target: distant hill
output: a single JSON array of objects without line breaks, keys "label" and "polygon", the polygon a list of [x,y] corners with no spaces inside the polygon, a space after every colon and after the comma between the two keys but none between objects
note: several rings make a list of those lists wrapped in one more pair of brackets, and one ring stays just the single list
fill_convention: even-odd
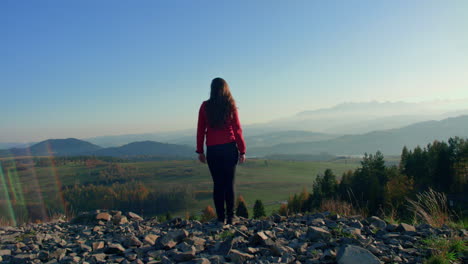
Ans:
[{"label": "distant hill", "polygon": [[85,152],[92,152],[101,149],[101,147],[85,141],[73,138],[66,139],[51,139],[40,142],[31,146],[27,148],[13,148],[6,150],[0,150],[0,155],[3,156],[11,155],[18,156],[68,156],[79,155]]},{"label": "distant hill", "polygon": [[28,148],[13,148],[6,150],[0,150],[0,157],[11,156],[75,156],[84,155],[107,156],[119,157],[142,156],[177,157],[194,157],[194,148],[182,145],[159,143],[160,142],[148,141],[134,142],[118,147],[103,148],[85,141],[72,138],[68,139],[49,139],[35,144]]},{"label": "distant hill", "polygon": [[151,141],[143,141],[139,142],[135,142],[131,143],[118,147],[112,147],[101,149],[88,154],[99,156],[112,156],[116,157],[135,156],[139,156],[143,155],[154,156],[189,157],[193,157],[195,152],[194,148],[182,145],[173,144],[169,144]]},{"label": "distant hill", "polygon": [[422,122],[407,126],[402,128],[377,131],[367,133],[359,135],[346,135],[333,139],[321,141],[280,144],[271,147],[257,148],[253,148],[249,150],[249,154],[260,156],[276,154],[317,154],[325,152],[335,155],[361,155],[365,153],[374,153],[378,150],[387,155],[399,155],[404,145],[413,149],[416,145],[424,146],[429,142],[436,140],[441,140],[445,141],[449,138],[455,136],[468,137],[468,115],[464,115],[439,121],[430,121]]}]

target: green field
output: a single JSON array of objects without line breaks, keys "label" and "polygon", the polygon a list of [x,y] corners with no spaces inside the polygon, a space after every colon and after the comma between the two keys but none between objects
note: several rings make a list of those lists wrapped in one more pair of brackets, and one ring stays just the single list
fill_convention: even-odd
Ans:
[{"label": "green field", "polygon": [[[290,195],[300,192],[304,187],[310,191],[313,182],[317,174],[322,173],[329,167],[339,178],[343,172],[358,167],[360,159],[338,159],[334,161],[323,162],[303,161],[286,161],[255,159],[251,159],[237,167],[236,180],[236,194],[244,197],[248,205],[252,206],[255,200],[261,199],[264,203],[268,213],[278,209],[280,201],[287,200]],[[0,194],[1,212],[6,212],[9,200],[15,205],[23,201],[27,204],[42,204],[46,207],[60,203],[60,187],[81,184],[97,183],[98,179],[96,175],[111,163],[99,164],[95,167],[87,166],[82,162],[68,162],[53,166],[37,167],[31,162],[21,167],[8,165],[7,160],[2,160],[3,174]],[[213,205],[212,198],[212,180],[207,166],[194,160],[186,160],[184,161],[164,161],[122,162],[117,164],[122,168],[131,171],[131,180],[140,181],[148,188],[156,191],[184,187],[192,190],[196,198],[196,203],[188,208],[174,212],[173,215],[183,215],[185,210],[193,214],[197,214],[207,205]]]}]

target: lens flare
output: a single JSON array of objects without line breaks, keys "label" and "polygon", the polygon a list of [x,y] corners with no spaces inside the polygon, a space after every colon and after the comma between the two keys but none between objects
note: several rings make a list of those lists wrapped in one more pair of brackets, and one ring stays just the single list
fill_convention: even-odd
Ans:
[{"label": "lens flare", "polygon": [[[18,212],[23,212],[25,219],[28,219],[28,212],[26,204],[26,201],[24,197],[24,191],[18,172],[16,165],[16,162],[12,162],[12,167],[8,168],[7,173],[10,184],[10,189],[14,197],[15,201],[14,205],[18,210]],[[13,161],[15,161],[14,158]]]},{"label": "lens flare", "polygon": [[5,201],[5,205],[10,219],[9,220],[12,224],[16,226],[16,224],[17,224],[15,215],[11,202],[9,192],[7,186],[6,180],[4,176],[3,169],[1,162],[0,163],[0,187],[2,191],[3,195],[2,199],[0,199],[0,203],[3,199]]},{"label": "lens flare", "polygon": [[[33,165],[29,171],[31,172],[31,180],[29,183],[28,187],[31,187],[31,196],[29,197],[30,201],[35,201],[30,203],[29,204],[28,208],[34,208],[34,204],[35,205],[38,205],[37,211],[34,209],[29,210],[29,214],[30,216],[34,216],[40,219],[41,220],[47,219],[47,216],[43,197],[36,171],[35,167],[34,166],[34,161],[31,157],[31,163],[32,161]],[[32,157],[29,147],[27,150],[27,156]],[[28,219],[31,220],[36,220],[34,219]]]},{"label": "lens flare", "polygon": [[47,142],[47,146],[46,144],[48,154],[48,158],[50,162],[50,166],[51,172],[55,180],[55,185],[59,200],[62,213],[64,211],[66,215],[67,213],[66,209],[67,210],[62,189],[62,185],[60,179],[56,166],[53,153],[49,142]]}]

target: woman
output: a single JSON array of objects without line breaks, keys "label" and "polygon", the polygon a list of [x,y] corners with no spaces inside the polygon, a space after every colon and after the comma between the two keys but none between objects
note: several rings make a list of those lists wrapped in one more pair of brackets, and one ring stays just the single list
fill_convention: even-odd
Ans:
[{"label": "woman", "polygon": [[[211,84],[211,91],[209,100],[203,102],[199,111],[197,135],[197,151],[200,162],[204,163],[208,162],[209,169],[214,183],[213,193],[213,197],[219,224],[223,224],[226,219],[228,224],[233,224],[235,193],[234,195],[235,172],[236,166],[238,162],[243,163],[245,159],[246,146],[243,138],[242,131],[235,102],[232,96],[227,83],[223,78],[214,78]],[[206,134],[207,156],[204,155],[203,146]],[[226,213],[224,210],[224,204],[226,201]]]}]

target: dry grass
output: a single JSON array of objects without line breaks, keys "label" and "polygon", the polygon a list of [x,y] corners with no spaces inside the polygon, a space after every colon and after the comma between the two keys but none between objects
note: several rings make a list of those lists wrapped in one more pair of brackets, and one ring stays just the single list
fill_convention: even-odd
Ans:
[{"label": "dry grass", "polygon": [[406,199],[409,203],[409,210],[414,212],[417,220],[421,221],[435,227],[441,227],[442,225],[449,224],[450,218],[449,210],[447,206],[447,196],[443,193],[437,192],[430,188],[429,190],[419,194],[417,194],[417,200]]},{"label": "dry grass", "polygon": [[364,216],[366,215],[364,211],[362,210],[358,210],[354,208],[352,204],[345,201],[334,199],[326,199],[328,200],[323,200],[320,207],[320,211],[327,211],[339,214],[340,215],[346,216],[359,215]]}]

